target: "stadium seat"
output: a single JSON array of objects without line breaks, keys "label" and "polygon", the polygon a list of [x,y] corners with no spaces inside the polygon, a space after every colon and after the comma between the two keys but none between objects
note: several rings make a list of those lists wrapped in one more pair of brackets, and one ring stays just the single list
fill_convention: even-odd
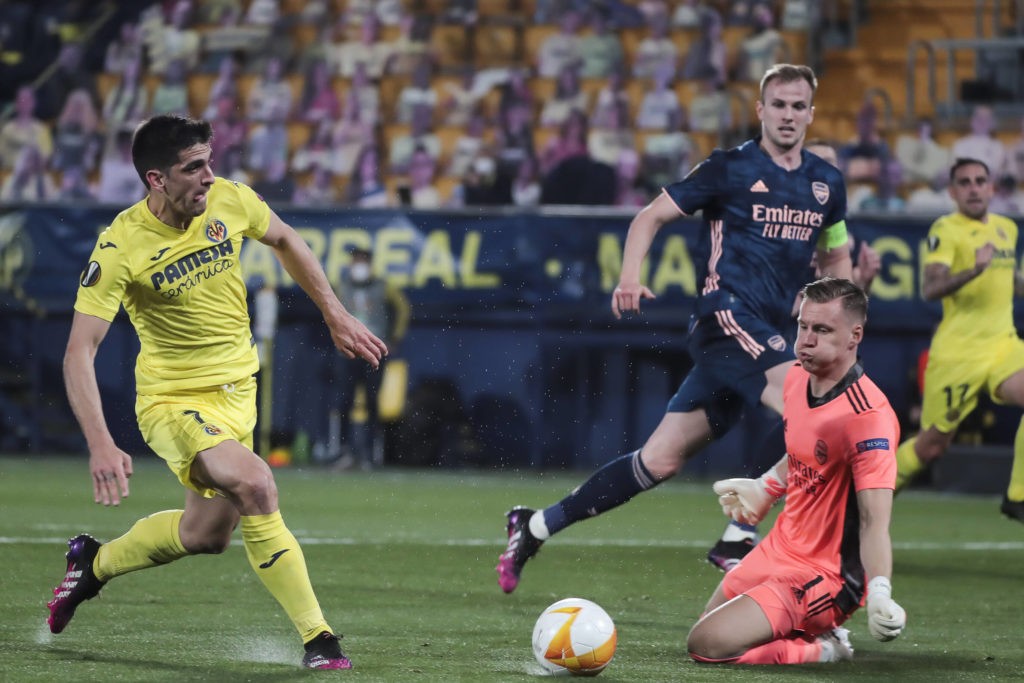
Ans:
[{"label": "stadium seat", "polygon": [[626,84],[625,89],[629,105],[630,120],[634,121],[640,109],[642,102],[644,96],[651,86],[649,80],[645,79],[630,78]]},{"label": "stadium seat", "polygon": [[782,30],[781,34],[786,46],[787,54],[786,60],[790,63],[797,63],[802,64],[807,62],[807,32],[803,30]]},{"label": "stadium seat", "polygon": [[405,76],[401,76],[385,75],[378,84],[380,105],[379,120],[383,122],[387,122],[394,121],[396,114],[396,108],[399,94],[404,87],[409,83],[409,78]]},{"label": "stadium seat", "polygon": [[288,147],[290,156],[297,149],[307,143],[312,132],[312,125],[305,122],[297,121],[292,121],[287,124],[288,136]]},{"label": "stadium seat", "polygon": [[477,0],[477,12],[481,18],[504,17],[508,17],[520,14],[521,10],[517,9],[514,11],[511,5],[516,4],[516,0]]},{"label": "stadium seat", "polygon": [[537,113],[543,107],[543,103],[554,97],[556,83],[554,78],[534,77],[529,80],[529,87],[534,99]]},{"label": "stadium seat", "polygon": [[332,78],[332,87],[339,101],[343,106],[349,90],[349,79],[338,76],[336,76]]},{"label": "stadium seat", "polygon": [[98,97],[98,105],[102,105],[105,101],[110,91],[114,89],[120,82],[121,78],[120,74],[105,72],[101,72],[96,75],[95,81]]},{"label": "stadium seat", "polygon": [[557,137],[559,132],[558,128],[552,127],[538,127],[532,129],[534,149],[537,155],[541,155],[546,147],[552,139]]},{"label": "stadium seat", "polygon": [[551,25],[539,25],[531,23],[525,27],[524,44],[525,53],[524,60],[535,66],[540,54],[541,47],[547,38],[559,32],[558,27]]},{"label": "stadium seat", "polygon": [[688,133],[694,145],[694,149],[693,158],[698,161],[709,155],[714,149],[720,145],[720,142],[718,133],[693,131]]},{"label": "stadium seat", "polygon": [[187,82],[188,100],[190,111],[195,115],[201,115],[209,103],[210,91],[216,76],[213,74],[197,73],[193,73],[188,76]]},{"label": "stadium seat", "polygon": [[464,26],[454,25],[438,25],[433,28],[431,36],[431,46],[438,58],[441,67],[448,67],[461,65],[467,63],[469,56],[469,43],[467,35],[467,30]]},{"label": "stadium seat", "polygon": [[625,28],[618,31],[622,45],[624,58],[630,74],[632,72],[638,47],[643,38],[648,32],[646,28]]},{"label": "stadium seat", "polygon": [[700,36],[699,29],[678,29],[671,30],[670,37],[675,45],[680,59],[685,59],[692,45],[697,41]]},{"label": "stadium seat", "polygon": [[311,45],[317,40],[320,26],[313,24],[296,22],[291,28],[291,33],[294,44],[294,49],[296,54],[301,54]]},{"label": "stadium seat", "polygon": [[442,204],[448,203],[451,199],[454,191],[461,183],[461,178],[442,176],[435,179],[434,184],[437,189],[441,199]]},{"label": "stadium seat", "polygon": [[455,148],[456,143],[465,132],[464,128],[460,126],[440,126],[434,131],[440,141],[442,153],[439,166],[447,165]]},{"label": "stadium seat", "polygon": [[509,25],[488,23],[480,23],[473,33],[473,51],[476,65],[483,67],[512,66],[523,61],[521,53],[523,40],[521,34],[522,28]]},{"label": "stadium seat", "polygon": [[676,82],[673,86],[680,103],[683,108],[688,111],[693,98],[698,94],[700,83],[692,80],[682,80]]}]

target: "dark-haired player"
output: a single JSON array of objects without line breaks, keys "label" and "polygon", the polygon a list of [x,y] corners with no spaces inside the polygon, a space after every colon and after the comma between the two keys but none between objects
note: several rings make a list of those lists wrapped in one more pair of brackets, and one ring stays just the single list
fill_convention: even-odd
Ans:
[{"label": "dark-haired player", "polygon": [[[1024,407],[1024,343],[1017,334],[1013,318],[1013,295],[1024,295],[1024,280],[1016,269],[1017,223],[987,210],[994,191],[988,166],[978,159],[957,159],[951,168],[949,191],[958,211],[941,217],[929,228],[927,254],[924,259],[923,298],[942,300],[943,317],[932,339],[925,374],[920,433],[900,445],[897,455],[899,465],[898,486],[903,486],[927,464],[942,456],[950,445],[960,423],[976,408],[980,391],[986,391],[996,402]],[[1009,518],[1024,522],[1024,419],[1014,441],[1014,461],[1009,484],[1000,509]]]},{"label": "dark-haired player", "polygon": [[117,506],[129,492],[132,458],[115,444],[104,419],[93,359],[122,304],[142,344],[136,365],[136,412],[141,434],[186,488],[184,509],[160,511],[136,522],[122,537],[101,544],[86,533],[69,540],[66,574],[48,606],[51,632],[61,633],[81,603],[95,596],[109,580],[126,573],[171,562],[187,555],[224,552],[239,525],[250,566],[292,620],[305,646],[304,667],[318,669],[351,668],[323,614],[312,589],[300,545],[282,521],[274,478],[266,462],[253,452],[257,359],[248,316],[244,281],[238,257],[244,238],[254,238],[271,247],[281,264],[318,306],[338,349],[350,357],[360,357],[376,367],[387,352],[386,346],[343,308],[306,242],[245,185],[215,177],[210,164],[212,132],[210,123],[173,116],[157,116],[143,123],[133,135],[132,160],[148,192],[146,198],[122,212],[100,236],[81,280],[64,363],[64,376],[70,403],[87,440],[95,502]]}]

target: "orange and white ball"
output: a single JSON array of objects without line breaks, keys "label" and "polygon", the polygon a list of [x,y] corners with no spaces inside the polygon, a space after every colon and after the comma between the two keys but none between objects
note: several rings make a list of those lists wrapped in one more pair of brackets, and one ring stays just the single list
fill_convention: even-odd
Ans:
[{"label": "orange and white ball", "polygon": [[551,605],[539,616],[533,631],[532,644],[536,659],[547,672],[554,674],[567,673],[589,676],[597,675],[609,664],[615,652],[617,641],[617,631],[611,618],[600,606],[589,600],[578,598],[567,598]]}]

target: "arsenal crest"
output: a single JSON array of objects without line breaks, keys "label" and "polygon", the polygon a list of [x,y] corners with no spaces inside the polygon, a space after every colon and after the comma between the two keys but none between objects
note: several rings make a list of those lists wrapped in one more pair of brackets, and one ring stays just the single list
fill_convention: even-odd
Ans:
[{"label": "arsenal crest", "polygon": [[815,198],[820,204],[824,205],[829,200],[830,192],[828,185],[824,182],[816,181],[812,183],[812,191]]},{"label": "arsenal crest", "polygon": [[780,335],[774,335],[767,340],[768,345],[773,349],[780,352],[786,350],[786,342],[784,338]]},{"label": "arsenal crest", "polygon": [[818,439],[816,443],[814,453],[815,459],[819,465],[824,465],[828,459],[828,447],[826,441]]}]

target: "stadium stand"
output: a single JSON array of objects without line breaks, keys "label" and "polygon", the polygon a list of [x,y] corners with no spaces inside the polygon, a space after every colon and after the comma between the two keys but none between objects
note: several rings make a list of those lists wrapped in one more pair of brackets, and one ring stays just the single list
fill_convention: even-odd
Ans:
[{"label": "stadium stand", "polygon": [[[1020,35],[1016,3],[966,3],[959,0],[895,0],[883,3],[829,1],[814,4],[777,0],[759,4],[769,7],[780,38],[779,56],[789,61],[812,63],[821,76],[812,135],[842,144],[856,136],[856,113],[866,100],[879,106],[879,131],[892,149],[898,136],[913,132],[917,117],[936,114],[935,140],[946,148],[965,133],[972,105],[989,98],[997,117],[996,138],[1009,146],[1019,139],[1020,104],[1014,104],[1013,76],[1005,76],[1007,59]],[[216,55],[233,54],[244,63],[244,73],[237,77],[238,102],[245,103],[268,55],[283,56],[288,72],[285,77],[295,100],[302,93],[304,68],[310,58],[339,50],[338,35],[351,43],[358,39],[361,18],[350,16],[346,0],[326,3],[326,15],[312,19],[305,0],[280,0],[273,24],[246,24],[249,2],[241,1],[239,13],[218,15],[219,23],[203,23],[211,16],[202,0],[170,0],[127,8],[101,2],[103,11],[76,18],[76,30],[58,33],[57,42],[84,41],[87,51],[86,66],[93,72],[98,106],[118,83],[121,75],[105,71],[99,55],[127,23],[145,27],[146,63],[163,62],[174,45],[152,38],[160,25],[199,38],[200,54],[187,77],[187,103],[193,116],[210,111],[210,90],[215,81]],[[381,24],[379,40],[385,51],[426,38],[422,52],[434,63],[432,88],[442,94],[468,67],[479,72],[528,67],[535,142],[542,146],[551,132],[537,128],[542,105],[554,96],[555,79],[537,75],[537,63],[543,44],[561,31],[556,7],[582,8],[590,3],[483,0],[453,4],[436,0],[406,0],[402,22]],[[686,131],[694,143],[694,161],[714,146],[729,145],[749,135],[756,84],[737,72],[745,40],[756,30],[751,25],[731,23],[738,15],[730,0],[708,0],[701,11],[717,11],[725,23],[722,33],[731,80],[722,86],[730,99],[731,125],[712,135]],[[390,58],[376,83],[380,104],[376,126],[385,159],[393,136],[397,99],[410,77]],[[639,15],[616,29],[624,50],[627,74],[648,31]],[[505,86],[496,77],[477,105],[488,123],[488,138],[498,126]],[[701,28],[672,28],[669,34],[679,56],[679,74]],[[307,142],[311,131],[294,110],[287,125],[289,155]],[[650,83],[630,76],[624,85],[632,121]],[[698,91],[698,81],[676,79],[672,86],[685,111]],[[52,66],[23,76],[21,80],[47,90],[59,68],[57,60]],[[450,160],[458,131],[441,129],[442,169]],[[591,108],[608,79],[591,77],[581,82]],[[5,11],[5,18],[35,20],[30,4],[14,2]],[[335,75],[332,82],[339,101],[345,101],[351,79]],[[162,78],[150,69],[144,77],[145,91],[151,98]],[[581,12],[583,26],[575,35],[588,35],[587,12]],[[638,153],[649,135],[640,131],[636,138]],[[339,189],[343,189],[347,172],[335,176]],[[445,123],[439,107],[434,126]],[[12,107],[6,102],[4,122],[10,118]],[[498,154],[490,144],[480,154]],[[663,5],[671,13],[676,3],[667,1]],[[789,6],[804,5],[799,13]]]}]

